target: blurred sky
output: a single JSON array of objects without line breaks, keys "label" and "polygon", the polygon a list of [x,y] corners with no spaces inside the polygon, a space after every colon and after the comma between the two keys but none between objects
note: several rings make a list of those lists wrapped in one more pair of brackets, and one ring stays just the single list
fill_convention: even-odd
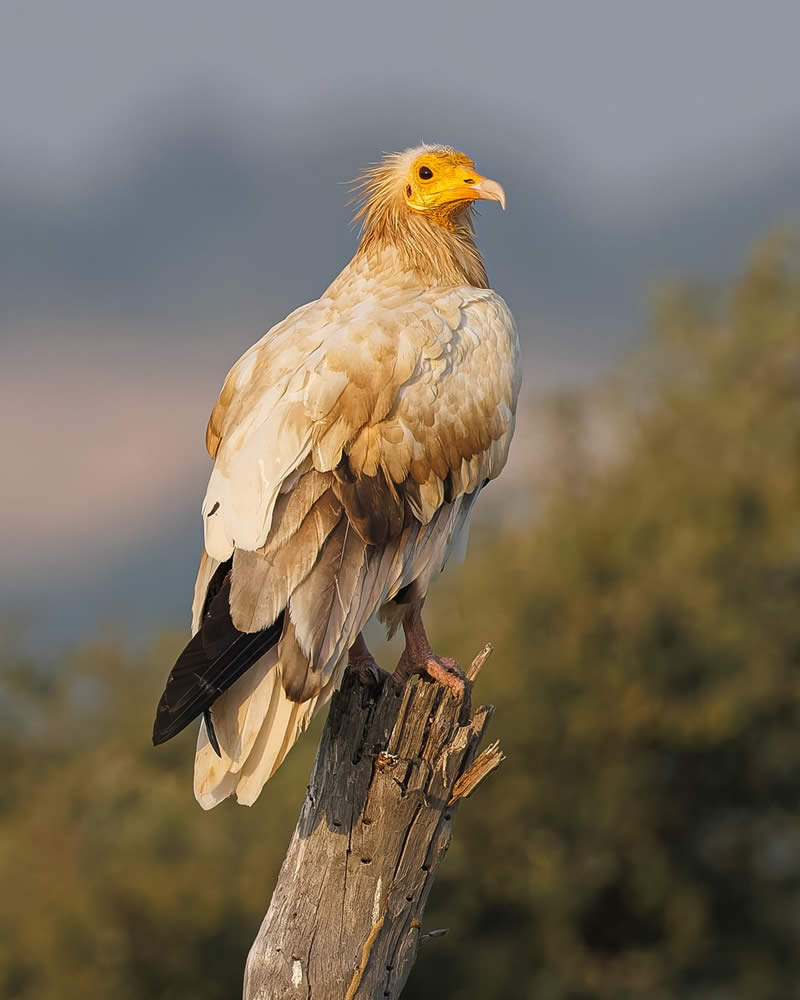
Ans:
[{"label": "blurred sky", "polygon": [[532,147],[555,146],[594,194],[624,206],[680,175],[687,180],[697,170],[709,177],[732,158],[746,160],[792,131],[799,121],[797,40],[800,35],[800,6],[793,0],[674,0],[629,0],[525,2],[461,0],[457,2],[348,0],[285,3],[205,0],[117,2],[113,0],[5,0],[0,38],[0,109],[4,161],[45,180],[86,177],[121,153],[143,113],[182,93],[199,92],[253,117],[301,125],[328,91],[344,106],[364,94],[398,93],[409,105],[466,106],[511,122]]},{"label": "blurred sky", "polygon": [[[510,191],[509,211],[481,213],[478,236],[497,288],[508,298],[520,322],[529,386],[582,376],[618,354],[640,326],[645,288],[678,272],[724,277],[766,227],[795,218],[800,197],[799,4],[795,2],[604,0],[600,2],[364,2],[306,3],[77,0],[2,0],[0,14],[0,420],[16,431],[7,439],[1,544],[8,572],[0,586],[0,604],[56,616],[50,634],[74,635],[110,616],[124,622],[173,621],[188,605],[200,534],[199,507],[209,467],[202,446],[205,421],[224,373],[240,352],[296,305],[318,294],[354,250],[346,190],[339,185],[382,152],[424,140],[459,144]],[[520,467],[534,460],[536,432],[523,420],[512,459]]]}]

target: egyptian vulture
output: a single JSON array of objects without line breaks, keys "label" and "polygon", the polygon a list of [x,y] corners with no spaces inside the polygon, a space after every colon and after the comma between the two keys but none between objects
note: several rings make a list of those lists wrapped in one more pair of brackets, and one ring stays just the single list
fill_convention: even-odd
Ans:
[{"label": "egyptian vulture", "polygon": [[478,174],[471,159],[449,147],[427,145],[387,156],[360,178],[362,236],[355,256],[320,298],[297,309],[248,350],[229,372],[207,425],[206,444],[214,464],[203,506],[204,546],[194,592],[192,637],[169,674],[157,711],[152,740],[159,745],[202,716],[195,760],[194,790],[201,807],[210,808],[229,796],[251,805],[316,712],[327,702],[348,664],[367,682],[378,674],[361,632],[375,613],[392,631],[402,625],[406,646],[392,677],[399,683],[418,672],[461,693],[465,678],[454,661],[433,653],[420,615],[429,585],[465,532],[478,492],[504,468],[512,436],[520,381],[517,331],[506,303],[490,288],[484,263],[473,239],[472,208],[479,198],[506,204],[502,186]]}]

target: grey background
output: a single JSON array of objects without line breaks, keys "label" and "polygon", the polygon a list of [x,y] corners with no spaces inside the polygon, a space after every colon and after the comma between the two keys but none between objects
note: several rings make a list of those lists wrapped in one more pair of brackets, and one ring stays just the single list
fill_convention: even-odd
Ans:
[{"label": "grey background", "polygon": [[[800,10],[796,3],[680,2],[460,3],[122,3],[85,0],[69,3],[3,2],[0,49],[0,417],[4,431],[1,606],[11,615],[29,614],[31,642],[70,640],[107,621],[136,636],[185,618],[200,538],[199,506],[209,468],[202,445],[205,420],[225,371],[246,346],[297,304],[317,296],[354,250],[345,182],[381,153],[427,140],[453,143],[474,157],[480,170],[505,184],[509,211],[482,210],[478,235],[494,282],[516,313],[524,342],[528,397],[558,384],[586,381],[624,357],[641,336],[648,288],[684,272],[714,278],[733,273],[753,240],[770,226],[797,218],[800,158],[797,50]],[[534,464],[535,437],[525,412],[512,460],[518,470]]]}]

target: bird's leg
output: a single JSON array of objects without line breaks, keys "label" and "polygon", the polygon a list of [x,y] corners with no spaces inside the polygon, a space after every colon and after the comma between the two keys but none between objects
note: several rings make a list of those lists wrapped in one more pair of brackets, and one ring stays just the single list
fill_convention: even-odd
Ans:
[{"label": "bird's leg", "polygon": [[402,686],[414,673],[427,676],[448,689],[456,696],[460,697],[464,694],[466,677],[454,659],[435,655],[428,639],[421,616],[421,603],[415,603],[402,621],[406,642],[405,648],[393,674],[395,681]]},{"label": "bird's leg", "polygon": [[348,669],[356,672],[362,684],[372,687],[376,687],[380,685],[384,677],[389,675],[376,662],[367,646],[362,633],[359,633],[348,653]]}]

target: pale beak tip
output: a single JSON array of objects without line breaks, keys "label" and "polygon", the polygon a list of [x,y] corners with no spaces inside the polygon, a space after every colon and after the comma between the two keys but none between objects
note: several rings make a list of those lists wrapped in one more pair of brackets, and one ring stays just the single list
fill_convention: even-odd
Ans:
[{"label": "pale beak tip", "polygon": [[498,202],[505,212],[506,206],[506,197],[505,192],[501,185],[494,181],[484,177],[475,187],[480,197],[486,200],[493,200]]}]

